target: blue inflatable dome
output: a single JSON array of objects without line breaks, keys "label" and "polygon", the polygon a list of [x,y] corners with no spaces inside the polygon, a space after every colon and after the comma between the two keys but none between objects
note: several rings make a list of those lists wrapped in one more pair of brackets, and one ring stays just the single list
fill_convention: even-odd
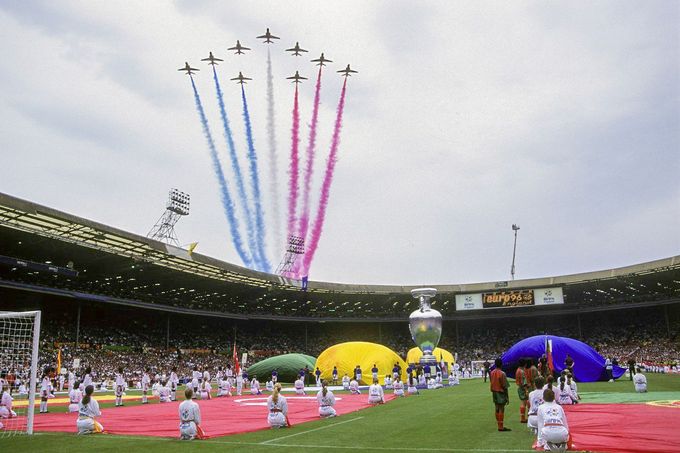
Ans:
[{"label": "blue inflatable dome", "polygon": [[[580,341],[570,338],[547,335],[539,335],[524,339],[514,345],[502,355],[503,368],[509,376],[513,377],[520,358],[531,358],[536,360],[546,353],[546,340],[552,340],[552,354],[555,371],[559,373],[567,367],[563,364],[568,353],[574,361],[574,374],[577,381],[584,382],[602,381],[607,380],[605,368],[605,359],[590,346]],[[625,373],[625,369],[616,365],[613,369],[613,378],[619,378]]]}]

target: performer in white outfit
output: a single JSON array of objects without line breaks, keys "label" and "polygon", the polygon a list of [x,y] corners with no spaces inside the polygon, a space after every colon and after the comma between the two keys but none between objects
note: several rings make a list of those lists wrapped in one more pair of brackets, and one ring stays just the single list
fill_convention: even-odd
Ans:
[{"label": "performer in white outfit", "polygon": [[634,385],[635,387],[635,391],[639,393],[646,393],[647,391],[647,381],[645,376],[641,372],[640,368],[636,368],[636,373],[633,378]]},{"label": "performer in white outfit", "polygon": [[58,384],[59,392],[63,392],[64,388],[65,378],[63,374],[60,374],[58,380]]},{"label": "performer in white outfit", "polygon": [[302,379],[298,378],[294,383],[294,386],[296,395],[304,395],[306,394],[304,388],[304,383]]},{"label": "performer in white outfit", "polygon": [[95,420],[95,418],[101,415],[98,403],[92,396],[94,389],[94,385],[88,385],[85,389],[85,395],[79,403],[78,418],[76,424],[77,430],[79,435],[102,433],[104,429],[100,423]]},{"label": "performer in white outfit", "polygon": [[197,366],[194,366],[192,373],[192,377],[191,386],[193,391],[194,397],[195,398],[199,397],[198,396],[199,386],[199,380],[202,376],[202,373],[199,371]]},{"label": "performer in white outfit", "polygon": [[185,390],[185,400],[180,404],[178,409],[180,421],[179,429],[180,431],[180,440],[192,440],[196,438],[202,438],[203,434],[202,430],[200,426],[201,422],[201,417],[199,405],[193,401],[193,391],[190,387]]},{"label": "performer in white outfit", "polygon": [[361,394],[361,392],[359,388],[359,384],[357,380],[356,379],[352,379],[349,383],[349,389],[352,394]]},{"label": "performer in white outfit", "polygon": [[236,377],[236,394],[241,397],[244,381],[242,374],[239,372]]},{"label": "performer in white outfit", "polygon": [[267,401],[268,413],[267,420],[271,428],[280,428],[289,426],[287,416],[288,408],[286,399],[284,396],[280,395],[281,385],[277,383],[274,388],[273,394],[269,396]]},{"label": "performer in white outfit", "polygon": [[144,373],[141,380],[142,390],[142,404],[147,404],[148,402],[148,397],[147,395],[150,388],[150,384],[149,369],[147,369]]},{"label": "performer in white outfit", "polygon": [[569,405],[574,404],[575,399],[576,399],[572,393],[571,388],[566,382],[566,376],[560,376],[560,383],[557,389],[559,392],[559,397],[558,404],[563,405]]},{"label": "performer in white outfit", "polygon": [[115,407],[123,406],[122,396],[125,389],[125,381],[124,377],[123,368],[119,366],[117,374],[116,372],[115,383]]},{"label": "performer in white outfit", "polygon": [[50,396],[50,391],[51,385],[50,380],[47,374],[44,374],[41,383],[40,388],[41,396],[40,409],[40,413],[48,413],[47,406],[48,399]]},{"label": "performer in white outfit", "polygon": [[85,373],[82,380],[81,385],[82,386],[81,391],[83,391],[84,393],[85,388],[90,385],[93,385],[91,367],[88,366],[85,370]]},{"label": "performer in white outfit", "polygon": [[547,389],[543,395],[544,403],[539,406],[537,413],[537,417],[538,431],[541,433],[543,445],[538,446],[543,447],[547,450],[553,452],[562,452],[566,451],[569,438],[569,433],[567,419],[563,409],[555,401],[555,396],[553,390]]},{"label": "performer in white outfit", "polygon": [[399,376],[398,375],[395,379],[393,386],[394,388],[394,395],[400,397],[401,397],[405,396],[404,389],[404,385]]},{"label": "performer in white outfit", "polygon": [[382,387],[378,383],[378,379],[374,379],[373,384],[369,386],[368,395],[368,404],[380,404],[384,403],[384,392]]},{"label": "performer in white outfit", "polygon": [[231,382],[229,378],[224,378],[221,383],[218,392],[217,397],[223,396],[232,396],[231,391]]},{"label": "performer in white outfit", "polygon": [[273,392],[274,388],[274,383],[270,380],[266,382],[266,390],[269,392]]},{"label": "performer in white outfit", "polygon": [[544,378],[539,375],[534,381],[536,389],[529,393],[528,397],[529,405],[528,419],[527,426],[532,429],[533,433],[538,435],[539,443],[542,439],[538,429],[537,411],[540,405],[543,404],[543,392]]},{"label": "performer in white outfit", "polygon": [[177,374],[176,371],[176,367],[173,367],[171,371],[169,379],[170,387],[170,395],[171,401],[176,401],[176,395],[177,387],[179,383],[179,379]]},{"label": "performer in white outfit", "polygon": [[409,395],[419,394],[419,392],[416,386],[416,380],[413,376],[409,376],[408,381],[407,391]]},{"label": "performer in white outfit", "polygon": [[342,385],[344,390],[349,390],[350,388],[350,379],[348,375],[346,373],[342,378]]},{"label": "performer in white outfit", "polygon": [[254,376],[251,382],[250,389],[251,394],[254,395],[261,395],[262,393],[260,389],[260,384],[256,376]]},{"label": "performer in white outfit", "polygon": [[79,383],[74,381],[74,386],[70,389],[69,393],[69,397],[70,403],[68,407],[68,413],[78,412],[79,408],[79,404],[83,397],[82,392],[79,387]]},{"label": "performer in white outfit", "polygon": [[15,417],[18,415],[12,409],[13,403],[13,399],[9,391],[9,384],[4,384],[2,388],[2,394],[0,398],[0,418],[4,419],[9,418]]},{"label": "performer in white outfit", "polygon": [[324,380],[321,381],[322,388],[317,394],[317,399],[319,406],[319,415],[323,418],[336,416],[336,412],[333,406],[335,405],[335,398],[333,392],[327,389],[327,382]]},{"label": "performer in white outfit", "polygon": [[169,387],[166,382],[162,382],[158,390],[159,397],[159,401],[162,403],[167,403],[172,401],[171,396],[171,391]]},{"label": "performer in white outfit", "polygon": [[75,373],[74,375],[73,371],[69,371],[68,374],[68,379],[67,379],[69,391],[74,388],[75,382]]},{"label": "performer in white outfit", "polygon": [[386,375],[384,379],[385,387],[385,389],[392,389],[394,388],[393,379],[390,375]]},{"label": "performer in white outfit", "polygon": [[574,399],[574,404],[579,403],[577,402],[581,399],[580,398],[578,394],[578,389],[577,384],[573,377],[572,373],[568,373],[567,376],[567,383],[569,386]]}]

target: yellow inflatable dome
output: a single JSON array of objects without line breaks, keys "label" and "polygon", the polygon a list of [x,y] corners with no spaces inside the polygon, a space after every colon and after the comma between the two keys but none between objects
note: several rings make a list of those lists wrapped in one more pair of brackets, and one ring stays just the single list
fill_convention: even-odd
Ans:
[{"label": "yellow inflatable dome", "polygon": [[[454,364],[454,358],[452,354],[448,351],[440,348],[434,348],[433,353],[439,363],[442,359],[449,365]],[[414,347],[408,351],[406,361],[408,363],[413,363],[417,364],[422,356],[422,352],[419,347]]]},{"label": "yellow inflatable dome", "polygon": [[368,342],[346,342],[329,347],[318,356],[316,366],[320,368],[322,379],[331,380],[333,367],[337,366],[339,384],[344,374],[352,378],[356,365],[359,365],[362,371],[362,378],[359,383],[365,385],[372,384],[372,370],[374,363],[377,367],[380,383],[383,384],[385,374],[391,374],[395,363],[401,365],[401,379],[405,380],[407,364],[392,350],[382,345]]}]

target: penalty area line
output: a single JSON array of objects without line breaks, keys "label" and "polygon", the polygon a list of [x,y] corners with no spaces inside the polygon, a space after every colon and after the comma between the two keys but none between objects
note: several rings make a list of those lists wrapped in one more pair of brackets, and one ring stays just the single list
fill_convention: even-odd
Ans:
[{"label": "penalty area line", "polygon": [[279,437],[265,441],[259,443],[262,445],[265,445],[280,441],[280,440],[289,438],[304,434],[313,432],[333,427],[358,420],[364,418],[363,416],[359,416],[352,419],[346,420],[328,425],[323,426],[309,430],[304,431],[284,436]]}]

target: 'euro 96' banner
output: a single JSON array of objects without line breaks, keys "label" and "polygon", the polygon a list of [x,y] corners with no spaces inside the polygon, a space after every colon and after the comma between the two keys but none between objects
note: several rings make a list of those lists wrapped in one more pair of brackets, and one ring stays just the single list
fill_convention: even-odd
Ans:
[{"label": "'euro 96' banner", "polygon": [[563,292],[561,287],[549,288],[493,291],[482,293],[466,294],[456,295],[456,311],[500,308],[506,308],[528,306],[562,304],[564,303]]}]

